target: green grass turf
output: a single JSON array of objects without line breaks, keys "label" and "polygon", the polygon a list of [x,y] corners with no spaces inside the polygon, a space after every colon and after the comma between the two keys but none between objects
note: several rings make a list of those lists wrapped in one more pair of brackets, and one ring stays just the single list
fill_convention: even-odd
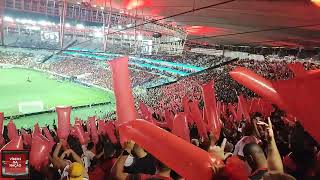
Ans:
[{"label": "green grass turf", "polygon": [[[17,128],[22,128],[22,127],[27,128],[31,128],[35,125],[34,124],[38,123],[40,127],[44,127],[46,125],[50,125],[51,128],[54,121],[57,125],[57,114],[54,112],[51,113],[48,113],[36,115],[27,116],[21,117],[17,119],[14,119],[14,122]],[[74,120],[76,116],[77,117],[83,120],[88,120],[86,119],[90,116],[97,116],[97,118],[101,118],[106,116],[104,115],[115,110],[114,109],[116,104],[111,104],[95,106],[91,108],[89,107],[77,109],[73,109],[71,113],[71,119],[70,117],[71,124],[74,124]],[[10,120],[6,120],[5,119],[4,124],[5,126],[9,121]]]},{"label": "green grass turf", "polygon": [[[45,109],[53,108],[58,105],[69,105],[76,106],[104,102],[112,102],[112,106],[114,106],[114,96],[112,92],[108,92],[97,88],[89,88],[79,84],[67,81],[60,82],[54,79],[50,79],[50,75],[46,73],[36,71],[27,69],[12,68],[10,69],[0,69],[0,111],[5,113],[5,116],[15,115],[19,114],[19,108],[18,104],[22,102],[41,101],[44,103]],[[28,76],[31,82],[27,82]],[[92,114],[91,112],[86,114]]]}]

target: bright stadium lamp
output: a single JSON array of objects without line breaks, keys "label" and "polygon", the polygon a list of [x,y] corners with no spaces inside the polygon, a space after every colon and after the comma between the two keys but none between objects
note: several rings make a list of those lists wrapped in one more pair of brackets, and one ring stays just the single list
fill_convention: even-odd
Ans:
[{"label": "bright stadium lamp", "polygon": [[41,30],[41,28],[37,26],[27,26],[26,28],[30,30],[34,30],[37,31]]},{"label": "bright stadium lamp", "polygon": [[103,33],[98,31],[97,30],[94,34],[95,37],[103,37]]},{"label": "bright stadium lamp", "polygon": [[30,20],[25,20],[26,25],[27,24],[36,25],[36,21]]},{"label": "bright stadium lamp", "polygon": [[142,35],[138,35],[137,38],[139,40],[143,40],[143,36]]},{"label": "bright stadium lamp", "polygon": [[84,29],[84,25],[82,24],[77,24],[76,27],[78,29]]},{"label": "bright stadium lamp", "polygon": [[14,22],[14,19],[10,17],[6,16],[4,17],[4,21],[9,22]]},{"label": "bright stadium lamp", "polygon": [[315,5],[320,7],[320,0],[311,0],[311,3],[312,1]]},{"label": "bright stadium lamp", "polygon": [[27,24],[27,20],[23,19],[22,20],[21,18],[20,23],[25,24]]},{"label": "bright stadium lamp", "polygon": [[50,23],[46,21],[45,21],[41,20],[43,21],[39,21],[36,23],[42,26],[48,26]]}]

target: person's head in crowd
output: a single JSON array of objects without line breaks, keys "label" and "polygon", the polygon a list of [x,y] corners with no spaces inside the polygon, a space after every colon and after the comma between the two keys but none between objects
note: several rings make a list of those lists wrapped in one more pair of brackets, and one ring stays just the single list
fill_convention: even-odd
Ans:
[{"label": "person's head in crowd", "polygon": [[83,180],[88,179],[85,176],[85,169],[83,165],[77,162],[74,162],[69,166],[68,171],[68,175],[61,179],[64,180]]},{"label": "person's head in crowd", "polygon": [[243,135],[246,136],[254,136],[255,134],[255,129],[253,124],[251,123],[246,123],[244,126],[243,131]]},{"label": "person's head in crowd", "polygon": [[198,147],[199,147],[200,144],[198,139],[192,139],[191,142],[192,144]]},{"label": "person's head in crowd", "polygon": [[94,147],[94,142],[90,141],[87,146],[87,150],[92,151]]},{"label": "person's head in crowd", "polygon": [[79,139],[70,135],[69,135],[67,139],[68,144],[70,148],[71,149],[79,156],[81,157],[83,153],[83,150],[80,142]]},{"label": "person's head in crowd", "polygon": [[251,120],[261,121],[263,119],[263,115],[259,112],[256,112],[251,115]]},{"label": "person's head in crowd", "polygon": [[247,162],[253,171],[260,170],[258,169],[263,169],[267,168],[267,159],[265,155],[263,150],[262,149],[258,144],[254,143],[250,143],[245,145],[243,151],[244,157]]},{"label": "person's head in crowd", "polygon": [[104,158],[109,159],[114,157],[116,153],[116,151],[115,146],[111,143],[105,143],[103,148],[104,154]]}]

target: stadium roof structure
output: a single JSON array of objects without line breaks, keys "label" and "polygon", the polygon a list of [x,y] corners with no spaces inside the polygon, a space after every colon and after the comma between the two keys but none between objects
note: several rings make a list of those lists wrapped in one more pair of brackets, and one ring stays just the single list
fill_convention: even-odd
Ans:
[{"label": "stadium roof structure", "polygon": [[[198,41],[207,42],[210,44],[235,45],[265,46],[288,47],[303,47],[307,48],[320,47],[320,2],[317,0],[110,0],[114,9],[126,9],[132,12],[137,11],[138,14],[146,16],[152,16],[159,19],[164,18],[164,21],[187,27],[189,34],[188,39]],[[109,6],[109,0],[69,0],[74,2],[85,1],[95,6]]]}]

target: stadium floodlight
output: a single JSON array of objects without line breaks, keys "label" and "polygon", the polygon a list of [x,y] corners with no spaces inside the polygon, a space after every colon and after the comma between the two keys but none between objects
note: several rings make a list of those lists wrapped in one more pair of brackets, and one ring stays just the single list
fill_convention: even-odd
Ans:
[{"label": "stadium floodlight", "polygon": [[45,21],[41,20],[43,21],[39,21],[36,23],[42,26],[47,26],[51,24],[50,22],[46,21]]},{"label": "stadium floodlight", "polygon": [[78,29],[84,29],[85,28],[83,24],[77,24],[76,27]]},{"label": "stadium floodlight", "polygon": [[143,36],[142,35],[138,35],[137,38],[139,40],[143,40]]},{"label": "stadium floodlight", "polygon": [[97,37],[103,37],[103,33],[99,31],[95,31],[97,32],[94,32],[94,36]]},{"label": "stadium floodlight", "polygon": [[36,21],[26,19],[22,19],[19,21],[18,20],[16,21],[21,23],[24,24],[36,25]]},{"label": "stadium floodlight", "polygon": [[34,30],[38,31],[42,29],[38,26],[27,26],[26,28],[30,30]]},{"label": "stadium floodlight", "polygon": [[23,19],[20,19],[20,23],[25,24],[27,24],[27,20]]},{"label": "stadium floodlight", "polygon": [[14,19],[10,17],[6,16],[4,17],[4,21],[9,22],[14,22]]}]

